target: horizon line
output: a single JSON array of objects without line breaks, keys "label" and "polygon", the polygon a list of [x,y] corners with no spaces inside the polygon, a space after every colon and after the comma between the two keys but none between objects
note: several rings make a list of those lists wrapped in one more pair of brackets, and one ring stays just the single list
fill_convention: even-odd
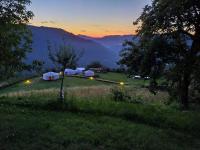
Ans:
[{"label": "horizon line", "polygon": [[101,38],[109,36],[132,36],[130,35],[135,36],[138,35],[133,33],[123,34],[116,34],[118,33],[114,34],[108,34],[96,36],[92,35],[77,33],[79,34],[76,34],[63,28],[57,27],[47,26],[41,25],[27,24],[29,26],[38,27],[42,27],[55,29],[59,29],[72,34],[78,36],[82,36],[80,35],[85,36],[92,38]]}]

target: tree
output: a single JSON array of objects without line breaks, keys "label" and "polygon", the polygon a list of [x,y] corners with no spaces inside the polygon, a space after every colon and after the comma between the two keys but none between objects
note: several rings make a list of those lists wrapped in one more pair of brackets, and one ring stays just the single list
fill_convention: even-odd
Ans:
[{"label": "tree", "polygon": [[73,47],[69,46],[67,46],[64,44],[60,45],[59,47],[55,47],[53,51],[52,48],[52,47],[49,43],[48,47],[49,53],[49,57],[54,63],[60,67],[62,75],[62,77],[60,89],[60,100],[63,101],[64,99],[64,90],[63,86],[65,74],[64,76],[64,70],[67,68],[75,68],[78,60],[79,60],[80,57],[77,56]]},{"label": "tree", "polygon": [[141,62],[142,58],[144,57],[140,50],[140,47],[135,43],[131,41],[126,41],[123,43],[123,47],[124,47],[120,53],[120,58],[121,58],[118,63],[118,64],[122,66],[126,66],[128,74],[132,75],[135,74],[140,74],[140,70]]},{"label": "tree", "polygon": [[32,63],[32,70],[34,70],[39,76],[42,72],[42,70],[44,63],[45,65],[45,62],[36,60],[35,59]]},{"label": "tree", "polygon": [[31,51],[31,33],[28,29],[26,25],[33,16],[32,12],[27,10],[26,5],[30,5],[31,1],[29,0],[0,0],[0,78],[7,78],[13,75],[16,71],[21,71],[28,68],[30,69],[23,61],[26,56],[27,53]]},{"label": "tree", "polygon": [[[165,77],[168,81],[170,89],[174,90],[181,103],[183,108],[187,109],[189,104],[189,95],[190,87],[197,84],[198,80],[196,75],[199,71],[200,47],[200,4],[198,0],[153,0],[152,5],[147,5],[144,9],[142,14],[133,24],[139,26],[137,32],[140,37],[140,42],[139,44],[140,50],[144,55],[143,59],[141,60],[140,71],[147,74],[151,75],[152,79],[152,83],[156,85],[156,81],[161,75]],[[144,72],[144,66],[147,69]]]},{"label": "tree", "polygon": [[87,66],[88,70],[90,68],[103,68],[103,66],[99,61],[95,61],[91,63]]}]

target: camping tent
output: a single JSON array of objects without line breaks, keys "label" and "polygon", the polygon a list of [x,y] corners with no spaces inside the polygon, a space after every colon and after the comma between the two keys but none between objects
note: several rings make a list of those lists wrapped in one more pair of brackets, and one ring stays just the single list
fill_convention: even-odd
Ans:
[{"label": "camping tent", "polygon": [[88,70],[84,72],[84,76],[87,77],[93,77],[95,75],[94,71]]},{"label": "camping tent", "polygon": [[65,69],[64,73],[66,74],[64,75],[72,76],[70,75],[75,75],[76,74],[76,70],[70,69]]},{"label": "camping tent", "polygon": [[132,78],[136,79],[140,79],[143,78],[139,75],[136,75]]},{"label": "camping tent", "polygon": [[59,78],[59,73],[52,72],[48,72],[48,73],[43,74],[43,80],[50,81],[58,80]]},{"label": "camping tent", "polygon": [[83,74],[83,73],[85,70],[85,68],[76,68],[76,74]]}]

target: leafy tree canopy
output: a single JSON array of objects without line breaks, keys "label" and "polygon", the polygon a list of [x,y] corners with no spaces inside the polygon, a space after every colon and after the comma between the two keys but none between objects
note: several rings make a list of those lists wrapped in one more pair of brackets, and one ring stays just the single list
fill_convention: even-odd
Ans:
[{"label": "leafy tree canopy", "polygon": [[79,59],[79,58],[75,52],[75,49],[74,48],[70,46],[66,46],[65,44],[62,44],[57,47],[52,48],[52,47],[49,43],[48,47],[49,53],[49,57],[56,66],[60,67],[63,72],[65,70],[63,69],[70,68],[75,68],[77,64],[77,62]]},{"label": "leafy tree canopy", "polygon": [[27,9],[26,5],[30,5],[31,1],[29,0],[0,0],[0,78],[3,78],[12,76],[15,72],[24,70],[25,69],[29,69],[26,67],[28,67],[23,61],[26,56],[27,52],[31,52],[31,34],[26,25],[33,16],[33,13]]},{"label": "leafy tree canopy", "polygon": [[[132,42],[125,43],[128,45],[128,48],[121,52],[122,60],[121,58],[121,63],[127,65],[127,67],[140,73],[146,75],[150,75],[152,80],[152,87],[155,87],[156,83],[156,79],[163,77],[168,81],[169,91],[173,91],[175,95],[180,101],[184,108],[188,107],[190,93],[191,93],[190,89],[197,90],[199,83],[198,75],[200,68],[199,69],[200,63],[200,4],[198,0],[153,0],[152,5],[148,5],[144,8],[143,12],[139,18],[133,24],[139,26],[137,32],[140,37],[140,42],[136,44]],[[129,58],[126,62],[124,58]]]},{"label": "leafy tree canopy", "polygon": [[81,56],[81,53],[78,57],[77,55],[74,48],[70,46],[66,46],[64,41],[64,43],[58,46],[56,46],[53,48],[49,42],[48,48],[49,52],[49,57],[55,65],[61,69],[62,75],[62,79],[60,89],[60,100],[63,101],[64,99],[64,88],[63,86],[65,74],[64,76],[64,70],[67,68],[75,68],[77,64],[77,62]]},{"label": "leafy tree canopy", "polygon": [[90,68],[103,68],[104,67],[99,61],[95,61],[91,63],[87,66],[88,70]]}]

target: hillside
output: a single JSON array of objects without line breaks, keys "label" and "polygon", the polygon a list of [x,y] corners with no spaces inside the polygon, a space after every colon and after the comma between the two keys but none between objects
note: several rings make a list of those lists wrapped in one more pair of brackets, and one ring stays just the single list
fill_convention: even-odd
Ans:
[{"label": "hillside", "polygon": [[[70,77],[66,77],[64,84],[65,90],[65,101],[59,104],[58,97],[60,84],[60,80],[51,82],[43,81],[39,76],[30,80],[30,84],[22,82],[2,90],[0,94],[0,150],[33,150],[37,149],[60,150],[80,150],[84,149],[101,150],[142,150],[140,149],[149,150],[200,150],[200,114],[198,106],[196,110],[180,111],[175,103],[166,106],[167,98],[167,93],[164,91],[159,91],[156,96],[149,92],[148,89],[143,88],[144,80],[129,79],[125,74],[114,73],[98,74],[102,78],[108,80],[123,81],[129,83],[129,86],[120,86],[105,83],[94,80],[90,80],[82,78]],[[123,96],[120,101],[115,99],[113,90],[114,88],[120,90],[124,89],[131,99],[127,99]]]},{"label": "hillside", "polygon": [[117,56],[116,53],[115,53],[111,51],[107,48],[93,41],[79,37],[73,34],[60,29],[45,27],[41,27],[29,26],[30,30],[32,31],[33,37],[33,43],[32,47],[33,49],[32,53],[28,54],[27,61],[30,62],[35,59],[41,60],[45,62],[45,66],[48,67],[52,67],[53,63],[49,60],[48,55],[47,45],[48,40],[53,45],[59,45],[63,43],[63,39],[65,39],[66,44],[72,46],[77,50],[77,54],[81,53],[81,51],[85,51],[82,57],[78,62],[79,66],[84,66],[92,62],[93,61],[99,61],[106,66],[113,68],[116,67]]},{"label": "hillside", "polygon": [[79,35],[79,37],[86,39],[91,40],[100,44],[107,48],[113,52],[118,56],[119,56],[119,52],[122,50],[123,46],[122,46],[125,41],[127,40],[129,41],[134,39],[135,43],[136,42],[138,41],[138,37],[133,35],[115,35],[105,36],[100,38],[96,38],[90,37],[83,35]]}]

